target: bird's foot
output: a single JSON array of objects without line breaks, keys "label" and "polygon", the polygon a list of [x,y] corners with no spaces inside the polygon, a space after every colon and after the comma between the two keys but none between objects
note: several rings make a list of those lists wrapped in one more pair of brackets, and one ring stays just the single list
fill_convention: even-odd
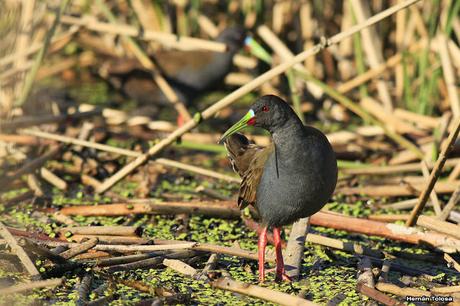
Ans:
[{"label": "bird's foot", "polygon": [[259,274],[259,283],[264,283],[265,279],[265,276],[261,274]]},{"label": "bird's foot", "polygon": [[292,280],[288,275],[283,272],[284,273],[277,273],[276,277],[275,278],[275,282],[282,282],[280,281],[288,282],[292,282]]},{"label": "bird's foot", "polygon": [[[275,279],[276,282],[284,281],[288,282],[292,282],[292,279],[284,272],[277,272],[276,271],[276,268],[269,268],[271,269],[266,269],[267,274],[268,273],[276,272]],[[259,277],[259,282],[260,280],[260,275]]]}]

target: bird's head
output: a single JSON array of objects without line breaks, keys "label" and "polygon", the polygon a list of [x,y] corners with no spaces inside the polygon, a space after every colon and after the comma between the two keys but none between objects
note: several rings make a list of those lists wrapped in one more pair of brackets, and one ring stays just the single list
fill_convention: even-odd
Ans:
[{"label": "bird's head", "polygon": [[290,106],[282,99],[274,95],[267,95],[257,99],[254,103],[246,115],[225,132],[220,141],[221,144],[226,138],[248,126],[253,126],[262,128],[270,132],[274,132],[278,128],[283,126],[292,118],[298,118]]},{"label": "bird's head", "polygon": [[236,26],[234,27],[229,27],[222,31],[219,35],[216,40],[220,42],[225,43],[227,46],[229,51],[232,52],[236,53],[237,52],[243,47],[246,36],[246,32],[244,28],[240,26]]}]

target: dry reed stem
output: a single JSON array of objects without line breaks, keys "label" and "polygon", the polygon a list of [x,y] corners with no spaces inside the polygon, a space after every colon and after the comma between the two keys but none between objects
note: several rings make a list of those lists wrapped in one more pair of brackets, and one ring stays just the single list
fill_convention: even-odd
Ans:
[{"label": "dry reed stem", "polygon": [[456,293],[460,292],[460,285],[456,285],[458,286],[451,286],[439,287],[435,287],[430,289],[430,292],[434,294],[445,294]]},{"label": "dry reed stem", "polygon": [[437,38],[437,42],[439,47],[439,52],[441,60],[444,77],[448,92],[449,100],[454,118],[460,118],[460,99],[458,94],[454,71],[453,69],[451,60],[449,55],[447,37],[443,34],[438,34]]},{"label": "dry reed stem", "polygon": [[99,216],[119,216],[135,214],[194,214],[233,219],[240,217],[240,211],[234,201],[218,201],[182,202],[162,202],[154,200],[144,199],[138,201],[134,200],[123,203],[92,205],[82,205],[65,207],[60,210],[63,215]]},{"label": "dry reed stem", "polygon": [[[366,22],[355,25],[346,31],[335,35],[329,39],[322,39],[321,43],[297,55],[291,60],[277,66],[259,76],[251,82],[241,87],[217,102],[205,110],[201,114],[201,119],[208,119],[215,115],[222,109],[234,103],[237,99],[258,87],[274,77],[283,73],[297,63],[302,62],[309,57],[319,52],[323,49],[331,45],[336,44],[344,39],[349,37],[363,29],[370,26],[415,3],[421,0],[407,0],[369,18]],[[97,191],[99,193],[103,193],[134,170],[139,166],[144,163],[152,156],[156,154],[168,146],[178,138],[198,125],[198,121],[190,120],[181,127],[176,130],[167,137],[149,149],[147,153],[139,157],[135,160],[124,167],[114,175],[105,181]]]},{"label": "dry reed stem", "polygon": [[[440,216],[442,212],[441,204],[439,200],[435,190],[433,190],[430,194],[431,203],[433,204],[434,209],[436,216]],[[429,179],[430,173],[427,164],[425,160],[424,160],[422,161],[421,162],[421,166],[423,177],[427,180]]]},{"label": "dry reed stem", "polygon": [[68,24],[82,26],[92,31],[128,36],[148,41],[157,41],[165,46],[174,48],[180,50],[189,50],[198,49],[216,52],[225,52],[227,48],[225,44],[218,42],[183,36],[177,36],[173,34],[163,32],[143,31],[135,27],[119,23],[115,24],[111,23],[98,22],[93,16],[76,17],[65,15],[62,18],[62,24]]},{"label": "dry reed stem", "polygon": [[[343,41],[339,44],[338,49],[341,58],[337,63],[340,74],[342,80],[347,80],[351,78],[354,70],[353,63],[351,59],[353,56],[353,40],[349,39]],[[353,17],[351,13],[350,6],[349,4],[343,5],[343,9],[341,25],[341,30],[344,31],[353,25]],[[310,9],[310,5],[307,1],[307,3],[303,5],[308,5],[309,10],[309,14],[304,18],[308,18],[308,23],[310,23],[311,16]],[[312,25],[309,25],[311,29],[308,31],[311,32],[313,28]],[[309,38],[311,39],[311,33]]]},{"label": "dry reed stem", "polygon": [[[400,184],[376,185],[370,185],[359,187],[345,187],[337,189],[336,193],[344,195],[365,195],[373,197],[405,196],[411,196],[416,195],[423,192],[426,187],[426,183],[408,183],[404,185]],[[434,189],[438,194],[443,194],[452,193],[457,187],[460,182],[460,181],[453,182],[438,182]]]},{"label": "dry reed stem", "polygon": [[97,110],[93,110],[85,112],[77,112],[70,114],[49,115],[31,116],[25,116],[16,118],[10,121],[0,121],[0,130],[12,130],[25,127],[44,124],[51,123],[59,123],[64,122],[70,120],[78,120],[101,115],[101,111],[96,109]]},{"label": "dry reed stem", "polygon": [[63,14],[70,1],[71,0],[62,0],[60,4],[59,8],[56,8],[55,18],[50,28],[47,33],[43,44],[41,48],[35,58],[34,63],[27,75],[25,79],[23,88],[19,97],[15,102],[15,106],[21,106],[27,99],[29,95],[33,85],[36,75],[41,64],[45,56],[52,37],[54,34],[60,22],[61,15]]},{"label": "dry reed stem", "polygon": [[76,235],[72,235],[70,238],[72,241],[80,243],[85,239],[96,238],[98,239],[100,244],[114,244],[121,245],[119,244],[126,245],[134,245],[132,244],[138,245],[145,244],[149,242],[149,240],[147,239],[134,236],[124,236],[102,235],[82,235],[78,234]]},{"label": "dry reed stem", "polygon": [[432,191],[446,161],[448,155],[452,149],[455,141],[460,131],[460,117],[457,117],[455,122],[454,129],[450,134],[444,145],[441,151],[434,167],[430,175],[430,179],[428,183],[419,197],[419,201],[412,211],[410,219],[406,223],[407,226],[412,226],[416,223],[418,215],[421,213],[431,192]]},{"label": "dry reed stem", "polygon": [[[27,49],[26,49],[24,54],[16,53],[11,54],[4,57],[0,59],[0,67],[5,66],[17,61],[21,57],[24,55],[28,57],[39,50],[43,47],[43,42],[37,42],[39,43],[34,43]],[[54,45],[61,45],[65,43],[69,42],[73,35],[77,32],[79,27],[72,27],[67,31],[59,35],[52,38],[51,41],[50,46],[48,51],[54,51]]]},{"label": "dry reed stem", "polygon": [[454,168],[449,175],[448,180],[449,181],[454,181],[459,177],[460,173],[460,163],[458,163]]},{"label": "dry reed stem", "polygon": [[309,218],[303,218],[295,222],[292,226],[291,232],[288,241],[286,249],[284,253],[284,261],[286,270],[286,274],[293,279],[298,279],[303,258],[304,253],[305,239],[310,227]]},{"label": "dry reed stem", "polygon": [[[361,32],[364,50],[367,55],[370,67],[373,68],[379,67],[384,61],[383,59],[381,43],[377,40],[378,38],[377,33],[373,27],[368,27]],[[393,104],[387,83],[383,80],[377,80],[377,88],[380,99],[382,101],[385,111],[389,113],[393,111]],[[368,1],[358,0],[351,0],[352,8],[358,22],[361,23],[370,17],[370,10]]]},{"label": "dry reed stem", "polygon": [[393,115],[399,118],[404,120],[409,121],[425,129],[431,130],[439,126],[440,118],[432,117],[425,115],[415,113],[408,110],[403,109],[399,108],[396,108],[393,113]]},{"label": "dry reed stem", "polygon": [[415,228],[389,223],[381,222],[358,218],[350,217],[334,213],[319,212],[310,217],[310,221],[312,225],[325,227],[368,235],[384,237],[393,240],[402,241],[413,244],[427,243],[435,248],[440,249],[446,252],[454,253],[460,250],[460,240],[446,235],[435,232],[423,232]]},{"label": "dry reed stem", "polygon": [[442,233],[455,237],[455,238],[460,239],[460,226],[455,224],[436,219],[437,218],[420,215],[417,221],[417,225],[436,231]]},{"label": "dry reed stem", "polygon": [[268,301],[276,304],[289,306],[296,305],[317,305],[317,304],[293,295],[272,290],[267,288],[254,285],[233,280],[227,277],[226,277],[215,280],[211,284],[212,286],[220,289],[227,290],[254,297]]},{"label": "dry reed stem", "polygon": [[[15,49],[18,56],[14,62],[14,68],[21,68],[27,61],[27,56],[26,49],[28,44],[32,37],[32,33],[33,13],[35,4],[35,0],[22,0],[22,10],[20,26]],[[21,75],[16,87],[14,96],[16,97],[19,92],[21,88],[23,75]]]},{"label": "dry reed stem", "polygon": [[18,257],[25,268],[32,277],[36,279],[40,279],[40,274],[36,267],[32,261],[22,247],[21,247],[13,236],[5,226],[0,221],[0,234],[6,241],[11,249],[16,255]]},{"label": "dry reed stem", "polygon": [[[80,146],[88,147],[107,152],[133,157],[140,157],[144,154],[134,151],[93,142],[79,139],[71,137],[58,135],[30,129],[22,130],[22,133],[42,138],[49,139]],[[151,161],[168,167],[173,167],[179,169],[225,181],[239,183],[240,179],[238,178],[218,173],[214,171],[190,165],[164,158],[158,158]]]},{"label": "dry reed stem", "polygon": [[448,42],[448,46],[450,55],[453,59],[453,63],[457,68],[457,76],[460,77],[460,49],[452,39],[451,38]]},{"label": "dry reed stem", "polygon": [[369,248],[355,243],[349,242],[344,242],[341,240],[319,235],[308,233],[306,237],[306,242],[317,244],[328,247],[341,250],[355,254],[369,256],[377,258],[383,258],[384,254],[381,251]]},{"label": "dry reed stem", "polygon": [[402,120],[391,113],[386,112],[383,106],[371,97],[365,97],[360,101],[360,105],[364,108],[371,114],[379,120],[384,124],[395,132],[402,134],[407,133],[412,133],[419,136],[425,135],[420,130]]},{"label": "dry reed stem", "polygon": [[[357,175],[380,175],[395,174],[405,172],[421,172],[420,163],[411,163],[409,164],[400,165],[378,166],[374,166],[362,168],[357,168],[341,169],[342,174]],[[460,158],[452,158],[447,160],[445,165],[448,167],[452,167],[458,165],[460,162]],[[431,163],[427,163],[429,168],[433,168],[435,164]]]},{"label": "dry reed stem", "polygon": [[450,265],[456,270],[459,272],[460,272],[460,264],[453,258],[448,254],[446,253],[445,252],[444,257],[445,261]]},{"label": "dry reed stem", "polygon": [[449,216],[450,213],[454,208],[460,201],[460,186],[458,186],[454,192],[452,194],[448,202],[444,208],[441,213],[438,217],[441,220],[446,220]]},{"label": "dry reed stem", "polygon": [[76,256],[77,255],[84,253],[89,250],[93,248],[97,245],[98,241],[98,239],[96,238],[92,238],[87,241],[83,242],[72,247],[70,249],[59,254],[62,258],[69,259]]},{"label": "dry reed stem", "polygon": [[136,236],[137,238],[139,231],[140,233],[140,228],[135,226],[79,226],[73,227],[63,228],[59,230],[61,233],[65,233],[70,232],[71,234],[92,235],[101,235],[124,236]]},{"label": "dry reed stem", "polygon": [[[346,93],[359,86],[367,82],[380,75],[388,69],[394,67],[400,63],[403,57],[401,53],[399,53],[389,58],[383,63],[377,66],[370,69],[364,73],[357,76],[352,79],[345,82],[337,86],[336,90],[342,93]],[[420,41],[413,45],[409,47],[409,52],[414,52],[422,48],[426,43],[426,41]]]},{"label": "dry reed stem", "polygon": [[47,161],[52,158],[60,152],[62,146],[57,146],[49,150],[49,151],[24,165],[19,169],[12,174],[4,177],[0,180],[0,190],[6,190],[10,184],[14,182],[14,180],[19,179],[22,175],[27,174],[39,168]]},{"label": "dry reed stem", "polygon": [[152,4],[147,1],[139,0],[132,0],[131,3],[136,14],[144,29],[150,31],[161,31],[161,25],[159,21],[155,11],[152,6]]},{"label": "dry reed stem", "polygon": [[[288,61],[293,59],[294,55],[278,37],[278,36],[271,31],[266,25],[262,25],[257,28],[257,33],[278,56],[284,61]],[[324,94],[321,88],[315,84],[311,82],[306,82],[308,90],[312,93],[315,98],[319,98]],[[306,68],[299,63],[296,64],[292,67],[304,73],[311,74]]]},{"label": "dry reed stem", "polygon": [[412,288],[403,288],[393,284],[388,283],[378,282],[376,285],[376,289],[383,292],[389,293],[400,296],[411,296],[416,297],[429,296],[430,292],[418,289]]},{"label": "dry reed stem", "polygon": [[67,188],[67,182],[62,179],[46,168],[44,167],[43,166],[40,170],[40,174],[43,179],[57,188],[61,190],[66,190]]},{"label": "dry reed stem", "polygon": [[163,265],[179,273],[189,276],[194,276],[197,272],[197,270],[189,265],[180,260],[176,259],[171,259],[165,258],[163,261]]},{"label": "dry reed stem", "polygon": [[202,14],[200,14],[197,20],[200,27],[208,36],[214,39],[215,38],[218,36],[219,32],[218,28],[215,25],[208,17]]},{"label": "dry reed stem", "polygon": [[372,299],[385,305],[392,306],[403,306],[406,305],[402,303],[395,299],[390,297],[379,291],[373,288],[361,283],[357,283],[357,290],[362,294],[367,296]]},{"label": "dry reed stem", "polygon": [[14,285],[6,288],[0,289],[0,294],[13,294],[31,290],[34,289],[50,287],[54,287],[58,286],[62,284],[63,280],[62,278],[57,278],[59,279],[50,279],[38,281],[35,281]]}]

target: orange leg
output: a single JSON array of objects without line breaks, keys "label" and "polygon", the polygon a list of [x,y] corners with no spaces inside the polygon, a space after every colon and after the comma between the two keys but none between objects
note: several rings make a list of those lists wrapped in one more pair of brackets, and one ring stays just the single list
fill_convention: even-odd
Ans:
[{"label": "orange leg", "polygon": [[274,238],[276,257],[276,274],[275,281],[280,281],[282,280],[287,281],[291,281],[291,279],[285,273],[284,261],[283,260],[281,242],[280,232],[280,228],[274,226],[273,231]]},{"label": "orange leg", "polygon": [[185,118],[182,118],[184,117],[180,114],[179,113],[176,120],[177,124],[178,127],[182,127],[185,123]]},{"label": "orange leg", "polygon": [[259,263],[258,261],[259,267],[259,282],[264,282],[265,278],[265,269],[264,265],[265,261],[265,251],[267,243],[267,227],[264,227],[260,233],[259,235],[258,246],[258,257]]}]

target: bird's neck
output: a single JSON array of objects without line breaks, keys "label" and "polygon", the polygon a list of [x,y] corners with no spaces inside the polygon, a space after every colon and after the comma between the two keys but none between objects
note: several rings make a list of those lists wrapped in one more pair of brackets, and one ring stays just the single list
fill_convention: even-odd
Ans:
[{"label": "bird's neck", "polygon": [[[276,151],[278,161],[282,163],[289,163],[292,156],[296,156],[296,151],[302,151],[303,149],[302,143],[304,132],[304,127],[301,121],[297,117],[287,121],[283,126],[277,128],[271,133],[273,141]],[[294,163],[292,166],[296,166]]]}]

